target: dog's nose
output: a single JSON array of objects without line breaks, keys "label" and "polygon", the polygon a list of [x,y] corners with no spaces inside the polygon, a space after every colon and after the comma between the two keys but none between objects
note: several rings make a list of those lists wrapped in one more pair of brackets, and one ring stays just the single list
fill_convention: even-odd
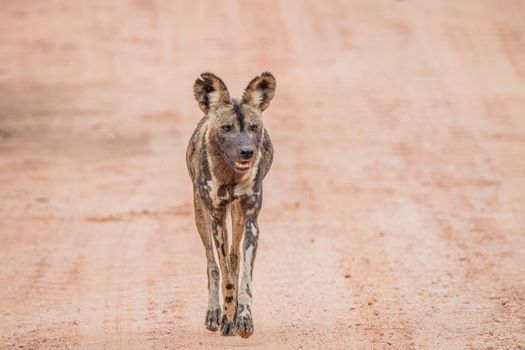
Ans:
[{"label": "dog's nose", "polygon": [[253,156],[254,150],[252,146],[243,146],[240,151],[242,158],[246,159],[250,159]]}]

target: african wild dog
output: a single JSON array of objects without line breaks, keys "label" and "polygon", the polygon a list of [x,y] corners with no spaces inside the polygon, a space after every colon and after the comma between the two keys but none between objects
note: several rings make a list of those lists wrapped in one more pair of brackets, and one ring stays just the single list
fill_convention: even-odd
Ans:
[{"label": "african wild dog", "polygon": [[[236,332],[243,337],[251,336],[254,329],[251,312],[252,294],[250,289],[259,233],[257,218],[262,204],[262,182],[272,163],[273,149],[268,133],[263,126],[261,114],[268,106],[274,95],[276,84],[275,79],[271,73],[266,72],[250,81],[240,101],[231,98],[223,80],[211,73],[203,73],[194,85],[195,98],[205,115],[200,121],[190,140],[187,150],[187,165],[193,184],[196,226],[206,249],[209,295],[205,326],[210,330],[215,331],[220,327],[223,335],[234,335]],[[218,254],[224,301],[221,320],[219,294],[219,271],[214,257],[212,238]],[[226,226],[227,212],[230,208],[232,219],[232,239],[231,250],[228,255],[228,236]],[[244,235],[243,266],[239,284],[239,247]]]}]

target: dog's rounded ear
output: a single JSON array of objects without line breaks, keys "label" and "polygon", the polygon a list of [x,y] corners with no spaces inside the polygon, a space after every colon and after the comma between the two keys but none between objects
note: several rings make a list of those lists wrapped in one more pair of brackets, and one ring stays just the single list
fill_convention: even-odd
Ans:
[{"label": "dog's rounded ear", "polygon": [[244,92],[242,99],[242,103],[247,104],[255,108],[260,110],[262,112],[268,107],[270,102],[274,96],[276,86],[276,82],[275,78],[270,72],[265,72],[251,80]]},{"label": "dog's rounded ear", "polygon": [[193,89],[195,97],[198,102],[200,109],[206,114],[211,110],[216,108],[222,105],[230,103],[230,96],[225,84],[221,79],[212,73],[207,72],[201,74],[199,78],[195,81]]}]

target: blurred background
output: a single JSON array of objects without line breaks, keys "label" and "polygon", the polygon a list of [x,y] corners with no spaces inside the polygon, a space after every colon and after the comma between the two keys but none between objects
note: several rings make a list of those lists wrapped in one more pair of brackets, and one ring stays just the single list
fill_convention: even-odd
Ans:
[{"label": "blurred background", "polygon": [[[0,347],[86,349],[252,347],[257,348],[404,349],[525,349],[525,1],[153,1],[0,1],[0,9]],[[255,334],[247,340],[222,337],[203,329],[207,298],[205,252],[194,225],[191,185],[185,166],[185,147],[202,114],[193,96],[192,84],[202,71],[212,71],[224,80],[233,96],[240,97],[248,81],[265,70],[277,77],[277,94],[263,117],[276,151],[274,165],[265,182],[259,250],[254,273],[254,306]]]}]

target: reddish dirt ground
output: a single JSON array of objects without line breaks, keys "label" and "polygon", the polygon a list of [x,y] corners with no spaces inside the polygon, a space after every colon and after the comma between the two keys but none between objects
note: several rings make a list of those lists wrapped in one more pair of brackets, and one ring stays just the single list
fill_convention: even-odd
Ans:
[{"label": "reddish dirt ground", "polygon": [[[2,1],[0,24],[0,349],[180,349],[248,347],[259,349],[525,349],[525,2],[515,1],[353,1],[229,1],[219,4],[200,1],[125,1]],[[186,143],[201,114],[192,95],[192,83],[201,71],[217,72],[237,97],[251,77],[267,69],[278,78],[278,92],[264,118],[276,150],[274,165],[266,180],[259,249],[253,285],[255,334],[247,340],[210,333],[203,326],[207,299],[205,253],[193,222],[191,187],[184,159]]]}]

